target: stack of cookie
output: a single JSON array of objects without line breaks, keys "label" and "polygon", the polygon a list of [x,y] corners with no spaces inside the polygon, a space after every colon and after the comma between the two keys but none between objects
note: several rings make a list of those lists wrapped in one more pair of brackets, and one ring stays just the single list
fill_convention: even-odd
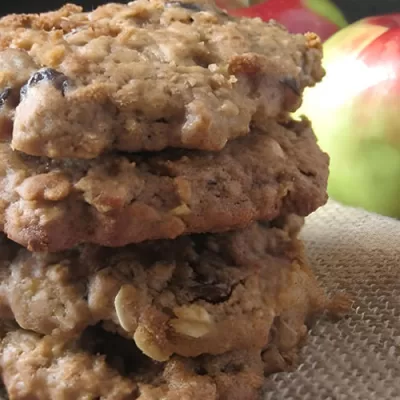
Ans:
[{"label": "stack of cookie", "polygon": [[0,365],[2,378],[10,399],[209,400],[257,399],[264,375],[293,366],[310,317],[326,308],[328,302],[308,267],[298,235],[304,217],[325,203],[329,158],[319,150],[309,122],[291,120],[289,115],[299,107],[303,89],[318,82],[323,76],[320,44],[316,35],[291,35],[279,24],[252,19],[233,19],[207,2],[139,0],[128,4],[108,4],[86,14],[73,4],[43,15],[11,15],[0,20],[0,129],[1,221],[0,308],[1,328]]}]

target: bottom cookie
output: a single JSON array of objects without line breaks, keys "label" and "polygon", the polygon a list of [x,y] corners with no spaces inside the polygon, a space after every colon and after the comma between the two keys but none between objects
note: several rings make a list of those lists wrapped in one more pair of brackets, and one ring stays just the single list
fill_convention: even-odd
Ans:
[{"label": "bottom cookie", "polygon": [[204,355],[194,358],[175,356],[163,363],[157,362],[147,357],[135,346],[134,342],[104,330],[99,326],[87,328],[79,340],[68,341],[52,336],[44,336],[15,327],[8,327],[7,332],[3,332],[3,338],[0,350],[0,366],[3,380],[10,400],[90,400],[241,400],[255,400],[259,398],[264,376],[270,373],[290,368],[296,358],[301,341],[296,340],[288,346],[287,338],[291,331],[297,337],[296,326],[276,320],[270,342],[264,349],[256,348],[234,351],[219,355]]}]

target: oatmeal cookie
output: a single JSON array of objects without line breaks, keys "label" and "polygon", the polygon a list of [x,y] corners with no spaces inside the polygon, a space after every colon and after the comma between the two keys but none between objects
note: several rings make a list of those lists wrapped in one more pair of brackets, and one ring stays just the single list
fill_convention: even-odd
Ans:
[{"label": "oatmeal cookie", "polygon": [[95,327],[88,328],[79,339],[70,341],[55,336],[45,336],[11,327],[0,342],[0,372],[10,400],[38,399],[43,400],[62,400],[66,399],[83,400],[90,399],[113,400],[152,400],[156,399],[171,400],[257,400],[261,398],[260,389],[266,376],[271,373],[291,369],[295,365],[299,347],[303,342],[288,341],[288,332],[293,333],[295,328],[277,323],[273,333],[265,347],[234,351],[215,356],[205,355],[193,358],[174,356],[168,361],[160,363],[149,359],[138,350],[133,341],[129,340]]},{"label": "oatmeal cookie", "polygon": [[80,243],[90,243],[113,247],[157,239],[173,239],[183,234],[225,231],[244,227],[254,220],[269,220],[288,213],[306,216],[327,201],[328,156],[320,150],[308,120],[292,121],[284,125],[271,121],[261,129],[255,129],[247,136],[231,141],[220,153],[174,149],[157,154],[146,153],[141,155],[111,154],[91,161],[74,159],[58,160],[28,156],[11,150],[8,144],[0,144],[0,227],[8,237],[33,251],[58,251],[70,248]]},{"label": "oatmeal cookie", "polygon": [[2,261],[0,268],[0,319],[15,319],[22,328],[48,335],[76,338],[87,326],[102,323],[105,329],[116,332],[134,341],[144,354],[158,361],[165,361],[175,354],[187,357],[196,356],[204,353],[219,354],[232,350],[264,346],[271,332],[271,327],[276,319],[289,320],[293,328],[292,341],[297,342],[306,331],[305,320],[324,309],[326,301],[323,291],[318,285],[304,258],[301,242],[295,237],[300,225],[290,217],[290,222],[276,221],[272,224],[255,223],[244,230],[222,234],[194,235],[171,240],[148,242],[116,249],[87,245],[61,253],[32,253],[4,239],[1,247]]},{"label": "oatmeal cookie", "polygon": [[173,147],[216,151],[222,149],[230,139],[248,134],[251,124],[263,124],[266,118],[282,118],[299,107],[303,89],[321,80],[324,74],[321,64],[321,44],[315,34],[293,35],[274,21],[266,23],[258,19],[234,18],[217,9],[211,1],[138,0],[127,4],[109,4],[101,6],[89,13],[82,12],[81,8],[70,4],[57,11],[38,15],[11,15],[0,19],[0,136],[11,139],[13,148],[31,155],[68,158],[93,158],[113,149],[131,152],[147,150],[153,151]]}]

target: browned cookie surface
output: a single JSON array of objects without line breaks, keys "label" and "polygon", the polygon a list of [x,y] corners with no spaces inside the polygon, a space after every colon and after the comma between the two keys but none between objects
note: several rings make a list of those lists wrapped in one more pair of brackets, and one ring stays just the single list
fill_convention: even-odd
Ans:
[{"label": "browned cookie surface", "polygon": [[149,357],[163,362],[175,354],[186,356],[197,356],[204,353],[219,354],[235,349],[264,346],[270,336],[273,322],[280,318],[288,319],[298,334],[292,335],[295,343],[306,331],[305,320],[325,307],[325,297],[305,262],[301,243],[295,237],[299,226],[292,218],[281,227],[256,223],[241,231],[224,234],[187,236],[171,241],[157,241],[115,249],[109,249],[87,245],[62,253],[32,253],[4,239],[1,250],[3,259],[0,271],[0,319],[15,319],[22,328],[45,334],[75,338],[89,325],[101,323],[108,329],[131,339]]},{"label": "browned cookie surface", "polygon": [[35,251],[56,251],[70,248],[79,243],[93,243],[106,246],[118,246],[156,239],[172,239],[184,234],[207,232],[219,232],[244,227],[254,220],[267,220],[289,213],[306,216],[327,201],[328,156],[320,150],[308,122],[290,122],[284,126],[270,120],[262,129],[254,129],[248,136],[231,141],[221,152],[171,150],[158,154],[125,155],[113,154],[93,160],[57,160],[27,156],[11,150],[8,144],[0,144],[0,226],[11,239]]},{"label": "browned cookie surface", "polygon": [[12,147],[28,154],[55,157],[93,158],[106,151],[114,149],[126,151],[159,150],[168,147],[214,150],[221,150],[230,139],[249,133],[251,123],[262,124],[266,118],[281,118],[300,106],[303,89],[318,82],[324,74],[321,65],[321,44],[315,35],[292,35],[275,22],[265,23],[258,19],[235,19],[216,9],[212,2],[200,0],[195,4],[189,1],[138,0],[128,4],[108,4],[84,14],[78,6],[68,5],[58,11],[39,15],[11,15],[0,20],[0,133],[3,138],[12,138]]}]

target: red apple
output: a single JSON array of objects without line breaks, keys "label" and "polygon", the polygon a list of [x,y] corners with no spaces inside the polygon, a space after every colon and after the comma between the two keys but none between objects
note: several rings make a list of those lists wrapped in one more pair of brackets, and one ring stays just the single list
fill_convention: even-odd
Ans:
[{"label": "red apple", "polygon": [[305,91],[303,104],[299,112],[308,116],[312,122],[322,148],[331,155],[331,172],[328,189],[331,196],[342,202],[387,215],[400,217],[400,13],[363,19],[349,26],[331,37],[324,45],[324,64],[326,75],[322,82],[314,87]]},{"label": "red apple", "polygon": [[259,17],[266,21],[273,19],[286,26],[289,31],[293,33],[299,33],[314,32],[318,34],[323,41],[325,40],[338,30],[347,25],[347,23],[343,15],[335,5],[329,0],[265,0],[261,3],[255,4],[250,3],[249,0],[217,0],[218,5],[232,15],[250,17]]}]

